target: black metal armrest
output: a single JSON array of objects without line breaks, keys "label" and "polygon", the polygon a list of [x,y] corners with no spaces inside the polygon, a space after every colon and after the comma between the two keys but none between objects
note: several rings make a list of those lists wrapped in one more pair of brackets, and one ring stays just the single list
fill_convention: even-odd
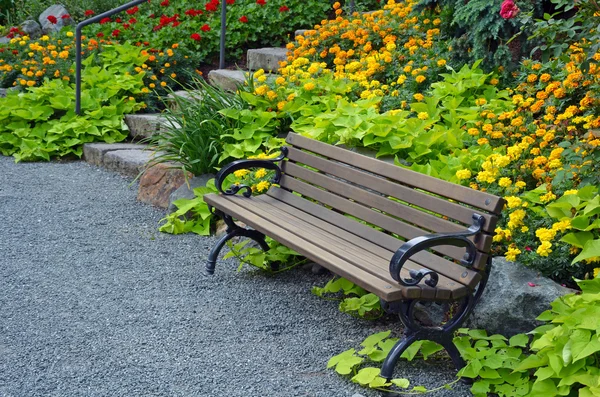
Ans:
[{"label": "black metal armrest", "polygon": [[467,251],[461,263],[467,267],[471,267],[476,256],[477,250],[475,244],[466,237],[475,235],[480,232],[485,223],[485,218],[481,215],[477,214],[473,214],[473,224],[465,232],[449,233],[440,233],[427,235],[414,238],[404,243],[394,254],[390,262],[390,272],[393,279],[404,286],[413,286],[418,284],[425,276],[429,276],[429,280],[425,280],[425,284],[434,287],[438,284],[439,276],[435,271],[425,269],[409,271],[410,278],[401,279],[400,274],[401,270],[405,262],[412,256],[420,251],[437,246],[446,245],[461,247],[465,247]]},{"label": "black metal armrest", "polygon": [[223,190],[222,185],[226,178],[231,174],[239,170],[254,168],[263,168],[275,171],[275,174],[270,183],[279,183],[282,175],[282,171],[277,163],[287,157],[288,151],[287,147],[282,147],[280,156],[272,159],[251,159],[237,160],[230,163],[223,167],[215,176],[215,186],[219,192],[225,195],[236,195],[240,190],[245,189],[242,196],[249,197],[252,195],[252,190],[250,186],[244,185],[231,185],[229,189]]}]

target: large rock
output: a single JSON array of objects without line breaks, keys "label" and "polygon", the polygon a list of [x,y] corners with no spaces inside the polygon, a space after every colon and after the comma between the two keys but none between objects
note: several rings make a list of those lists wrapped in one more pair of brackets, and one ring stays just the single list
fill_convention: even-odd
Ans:
[{"label": "large rock", "polygon": [[213,174],[203,174],[205,175],[196,176],[189,179],[188,184],[182,184],[175,190],[170,194],[168,206],[168,212],[175,212],[178,208],[172,203],[175,201],[183,198],[187,199],[191,199],[195,198],[194,189],[198,187],[205,187],[207,182],[216,176]]},{"label": "large rock", "polygon": [[32,39],[34,40],[38,38],[42,35],[42,30],[41,26],[35,21],[33,20],[26,20],[20,25],[20,29]]},{"label": "large rock", "polygon": [[166,117],[160,114],[129,114],[124,117],[125,122],[129,129],[129,136],[132,138],[137,140],[142,139],[146,139],[168,128],[169,122]]},{"label": "large rock", "polygon": [[10,39],[6,37],[0,37],[0,44],[8,44],[10,41]]},{"label": "large rock", "polygon": [[265,71],[277,72],[279,69],[279,63],[283,61],[287,60],[287,48],[262,48],[260,49],[249,49],[247,53],[247,57],[248,69],[253,70],[263,69]]},{"label": "large rock", "polygon": [[89,163],[100,167],[103,163],[104,157],[107,153],[116,151],[125,150],[137,150],[141,151],[147,148],[147,145],[136,144],[126,143],[89,143],[83,145],[83,157],[85,161]]},{"label": "large rock", "polygon": [[[42,28],[43,33],[50,33],[55,32],[61,30],[63,26],[70,25],[73,23],[69,13],[65,7],[59,4],[56,4],[49,7],[40,15],[38,20]],[[56,18],[56,23],[52,23],[47,17],[52,17]]]},{"label": "large rock", "polygon": [[243,85],[246,80],[245,72],[238,70],[216,69],[209,72],[208,76],[209,82],[213,85],[229,91],[236,91],[240,85]]},{"label": "large rock", "polygon": [[137,177],[146,168],[148,163],[154,159],[154,152],[147,150],[119,150],[117,151],[111,151],[105,154],[102,162],[102,166],[111,171],[115,171],[127,176]]},{"label": "large rock", "polygon": [[[145,170],[140,180],[137,199],[142,202],[166,209],[170,203],[169,199],[173,192],[182,186],[185,186],[185,172],[179,168],[174,168],[173,164],[165,164],[159,163]],[[188,173],[188,178],[192,176]]]},{"label": "large rock", "polygon": [[519,333],[528,332],[543,323],[535,320],[538,315],[550,308],[550,303],[559,297],[575,291],[564,287],[547,278],[538,275],[536,271],[528,268],[521,264],[507,261],[501,257],[493,258],[492,269],[488,283],[479,303],[465,325],[471,328],[479,328],[487,330],[489,334],[502,334],[509,337]]}]

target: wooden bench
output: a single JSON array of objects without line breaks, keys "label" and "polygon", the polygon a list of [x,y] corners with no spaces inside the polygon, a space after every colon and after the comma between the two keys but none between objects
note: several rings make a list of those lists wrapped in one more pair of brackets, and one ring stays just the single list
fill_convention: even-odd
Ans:
[{"label": "wooden bench", "polygon": [[[498,215],[505,202],[499,197],[450,183],[337,147],[290,133],[280,157],[270,160],[238,160],[222,168],[216,177],[216,185],[221,194],[206,195],[204,199],[214,212],[227,223],[227,232],[212,249],[207,260],[207,272],[213,275],[218,254],[227,241],[235,236],[245,236],[258,242],[263,249],[269,248],[264,239],[265,234],[380,297],[384,311],[398,314],[405,327],[405,335],[390,352],[382,367],[381,376],[390,379],[397,361],[403,351],[415,341],[427,339],[439,343],[447,350],[458,370],[464,363],[452,341],[453,333],[465,320],[478,300],[485,286],[491,266],[490,247]],[[250,187],[234,185],[223,191],[223,180],[235,170],[261,168],[274,170],[273,186],[264,195],[252,196]],[[442,326],[427,327],[414,320],[415,304],[420,301],[457,302],[456,314]],[[233,219],[242,221],[253,229],[238,227]]]}]

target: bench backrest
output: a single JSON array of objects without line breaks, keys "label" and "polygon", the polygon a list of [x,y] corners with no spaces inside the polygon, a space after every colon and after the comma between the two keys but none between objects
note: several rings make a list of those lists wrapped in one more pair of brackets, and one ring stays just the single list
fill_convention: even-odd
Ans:
[{"label": "bench backrest", "polygon": [[[398,241],[392,234],[406,240],[427,234],[439,232],[461,232],[472,224],[472,215],[476,213],[485,217],[485,224],[481,233],[472,238],[479,251],[474,266],[477,270],[485,268],[498,216],[504,205],[504,200],[496,196],[444,181],[338,147],[290,133],[287,139],[289,151],[288,158],[282,162],[283,177],[280,182],[281,187],[317,201],[338,212],[355,217],[384,230],[389,236],[378,234],[376,243],[393,251],[399,247]],[[444,245],[434,251],[439,255],[461,260],[465,249]]]}]

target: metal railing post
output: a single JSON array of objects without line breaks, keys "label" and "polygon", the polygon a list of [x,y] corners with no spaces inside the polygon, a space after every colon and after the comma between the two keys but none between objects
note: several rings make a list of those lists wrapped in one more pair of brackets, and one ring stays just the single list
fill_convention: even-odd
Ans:
[{"label": "metal railing post", "polygon": [[219,68],[224,70],[225,66],[225,47],[226,25],[226,0],[221,0],[221,28],[220,47]]},{"label": "metal railing post", "polygon": [[352,14],[354,12],[355,8],[355,0],[350,0],[350,14]]},{"label": "metal railing post", "polygon": [[81,58],[82,36],[82,28],[86,26],[126,10],[140,4],[147,2],[149,0],[135,0],[126,4],[103,13],[83,21],[76,26],[76,100],[75,111],[77,115],[81,115]]}]

